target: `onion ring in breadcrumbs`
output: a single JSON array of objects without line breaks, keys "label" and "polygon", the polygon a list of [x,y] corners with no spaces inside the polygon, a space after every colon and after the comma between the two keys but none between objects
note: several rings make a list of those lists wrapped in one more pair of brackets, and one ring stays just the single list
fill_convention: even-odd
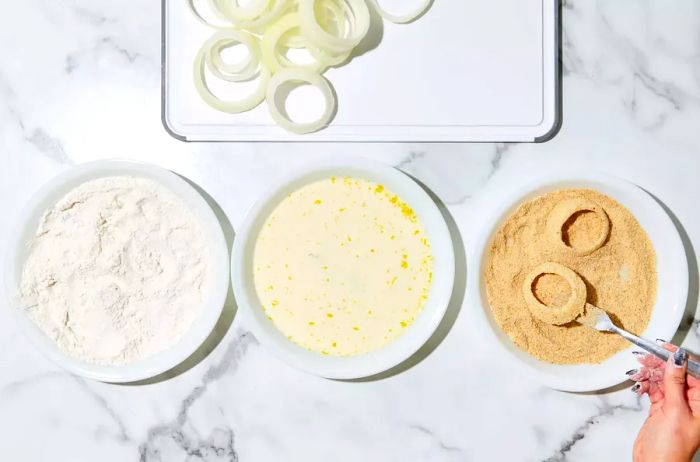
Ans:
[{"label": "onion ring in breadcrumbs", "polygon": [[[580,276],[569,268],[558,263],[552,262],[547,262],[538,266],[531,271],[525,279],[522,288],[523,295],[527,305],[532,315],[536,318],[546,323],[554,325],[561,325],[566,324],[574,320],[581,315],[584,311],[587,295],[587,289],[584,282]],[[534,285],[538,277],[545,274],[553,274],[564,278],[571,288],[571,294],[567,302],[561,307],[552,307],[544,304],[534,295]]]},{"label": "onion ring in breadcrumbs", "polygon": [[[581,198],[574,198],[562,201],[556,205],[549,215],[546,231],[549,237],[561,245],[572,251],[579,256],[584,256],[589,255],[602,247],[607,240],[610,232],[610,220],[603,207],[589,200]],[[576,213],[586,211],[593,212],[600,218],[603,225],[603,229],[597,240],[587,247],[575,247],[567,244],[564,240],[563,229],[567,221]]]}]

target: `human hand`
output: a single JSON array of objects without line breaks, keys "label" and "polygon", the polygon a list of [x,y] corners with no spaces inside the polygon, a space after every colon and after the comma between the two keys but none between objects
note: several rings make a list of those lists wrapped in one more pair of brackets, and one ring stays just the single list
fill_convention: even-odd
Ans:
[{"label": "human hand", "polygon": [[633,456],[635,462],[690,462],[700,445],[700,380],[687,375],[687,351],[666,343],[663,347],[675,353],[666,363],[650,355],[638,358],[643,367],[638,371],[630,371],[631,378],[638,381],[633,390],[640,394],[648,393],[651,403],[648,417],[641,429],[634,445]]}]

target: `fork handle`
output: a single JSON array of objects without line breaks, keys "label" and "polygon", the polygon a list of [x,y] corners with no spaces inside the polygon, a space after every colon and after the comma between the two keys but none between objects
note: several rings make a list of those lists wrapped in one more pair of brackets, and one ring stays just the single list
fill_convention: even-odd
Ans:
[{"label": "fork handle", "polygon": [[[648,352],[665,361],[667,361],[672,354],[672,353],[660,346],[655,342],[639,337],[624,330],[616,326],[614,326],[613,332],[617,333],[632,343]],[[700,379],[700,363],[688,358],[688,374],[696,378]]]}]

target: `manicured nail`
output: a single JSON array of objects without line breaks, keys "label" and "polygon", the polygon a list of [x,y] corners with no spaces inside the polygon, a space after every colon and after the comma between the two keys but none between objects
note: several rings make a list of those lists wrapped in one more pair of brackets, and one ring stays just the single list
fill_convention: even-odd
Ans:
[{"label": "manicured nail", "polygon": [[631,376],[636,374],[640,371],[637,369],[632,369],[626,372],[627,377],[628,376]]},{"label": "manicured nail", "polygon": [[631,388],[631,392],[635,393],[638,392],[641,387],[641,385],[642,384],[638,383]]},{"label": "manicured nail", "polygon": [[661,346],[665,345],[664,344],[668,343],[668,342],[662,339],[656,339],[656,343],[660,345]]},{"label": "manicured nail", "polygon": [[674,353],[673,358],[673,362],[676,367],[683,367],[688,358],[688,354],[686,350],[682,348],[680,348]]},{"label": "manicured nail", "polygon": [[644,356],[648,353],[641,351],[633,351],[632,354],[636,356]]}]

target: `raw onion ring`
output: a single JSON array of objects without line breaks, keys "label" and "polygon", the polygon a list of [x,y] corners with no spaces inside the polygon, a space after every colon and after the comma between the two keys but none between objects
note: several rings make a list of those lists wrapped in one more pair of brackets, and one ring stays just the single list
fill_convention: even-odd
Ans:
[{"label": "raw onion ring", "polygon": [[323,63],[328,67],[332,67],[341,65],[348,61],[352,53],[352,50],[336,54],[331,53],[316,46],[310,44],[306,47],[310,55],[318,62]]},{"label": "raw onion ring", "polygon": [[[342,37],[346,32],[346,25],[347,3],[338,4],[335,0],[329,1],[321,1],[316,3],[316,7],[320,7],[321,11],[316,10],[317,18],[319,13],[324,13],[331,16],[324,16],[320,18],[326,25],[329,21],[329,17],[334,19],[337,26],[337,34]],[[309,53],[319,62],[325,63],[327,67],[339,66],[347,62],[350,57],[352,50],[340,53],[334,53],[320,48],[312,44],[308,43],[306,47]]]},{"label": "raw onion ring", "polygon": [[314,45],[322,49],[327,50],[336,54],[341,54],[350,51],[360,43],[366,35],[369,29],[370,23],[370,16],[368,7],[364,0],[335,0],[345,2],[349,9],[351,14],[347,15],[350,25],[349,30],[341,36],[334,35],[325,30],[319,22],[316,13],[315,5],[317,0],[299,0],[299,6],[300,24],[303,35]]},{"label": "raw onion ring", "polygon": [[285,34],[281,39],[278,46],[284,47],[290,49],[301,49],[307,47],[307,40],[303,36],[299,35],[295,35]]},{"label": "raw onion ring", "polygon": [[415,10],[409,13],[401,14],[395,14],[387,12],[386,10],[379,5],[379,0],[367,0],[380,16],[389,21],[398,24],[404,24],[412,22],[428,10],[431,5],[433,0],[423,0]]},{"label": "raw onion ring", "polygon": [[206,18],[195,6],[195,0],[185,0],[188,7],[198,21],[205,25],[216,29],[220,29],[230,27],[229,21],[227,17],[223,15],[218,6],[217,0],[207,0],[209,7],[217,18],[227,22],[225,23],[216,23],[211,20]]},{"label": "raw onion ring", "polygon": [[208,48],[203,46],[196,55],[193,68],[193,78],[196,90],[205,103],[218,110],[231,113],[239,113],[248,111],[256,107],[264,100],[270,79],[270,72],[263,66],[261,66],[258,78],[259,82],[255,90],[249,96],[236,100],[223,100],[213,94],[206,81],[205,70],[205,61]]},{"label": "raw onion ring", "polygon": [[[281,69],[270,79],[266,96],[267,104],[271,114],[276,123],[288,131],[299,134],[305,134],[317,131],[327,126],[331,121],[335,113],[337,101],[333,90],[329,81],[319,74],[305,69],[295,68]],[[320,90],[323,95],[326,102],[326,107],[323,114],[315,121],[303,123],[292,121],[284,109],[279,107],[276,99],[279,88],[287,83],[299,83],[299,82],[308,84],[314,86]]]},{"label": "raw onion ring", "polygon": [[[205,49],[205,59],[208,69],[217,77],[223,80],[234,82],[238,82],[250,80],[258,74],[260,63],[259,56],[260,50],[257,39],[253,36],[245,32],[236,30],[223,30],[216,33],[204,44],[203,49]],[[248,49],[248,58],[238,63],[228,63],[224,61],[221,55],[221,51],[226,47],[240,43]]]},{"label": "raw onion ring", "polygon": [[209,0],[217,3],[220,11],[234,22],[249,21],[261,16],[269,7],[272,0],[252,0],[247,4],[242,6],[239,4],[239,0]]},{"label": "raw onion ring", "polygon": [[[283,15],[288,10],[291,5],[291,0],[269,0],[269,7],[260,15],[251,19],[243,21],[239,21],[230,15],[229,17],[233,23],[235,28],[257,33],[263,33],[262,29],[269,25]],[[214,0],[220,2],[221,0]]]},{"label": "raw onion ring", "polygon": [[283,68],[298,67],[296,68],[307,69],[313,72],[322,73],[327,67],[326,63],[316,60],[316,62],[306,64],[299,64],[293,62],[283,54],[278,52],[283,36],[296,30],[298,36],[299,30],[299,16],[295,13],[290,13],[278,20],[268,28],[261,42],[261,49],[262,59],[265,65],[273,74]]},{"label": "raw onion ring", "polygon": [[[242,5],[240,0],[198,0],[208,3],[212,13],[204,16],[202,7],[198,10],[195,5],[197,0],[185,0],[197,19],[208,26],[216,28],[217,32],[202,45],[194,60],[193,77],[196,90],[205,103],[218,110],[231,113],[245,112],[254,108],[266,99],[273,119],[282,127],[294,133],[310,133],[323,128],[333,119],[337,106],[337,98],[330,82],[321,75],[329,68],[343,64],[350,59],[353,51],[367,35],[371,20],[369,8],[365,0],[250,0]],[[321,91],[326,103],[325,110],[319,119],[308,123],[298,123],[291,120],[284,107],[276,102],[280,86],[296,82],[312,85]],[[225,100],[216,96],[207,83],[207,75],[229,82],[242,82],[258,77],[259,81],[252,93],[241,99]],[[380,8],[378,0],[369,0],[372,7],[384,18],[398,23],[409,22],[421,15],[431,5],[431,0],[423,0],[419,9],[408,15],[393,15]],[[231,63],[224,61],[222,50],[237,43],[247,47],[248,56],[239,62]],[[304,48],[316,62],[295,63],[281,51],[282,48],[299,50]],[[225,24],[218,23],[209,17],[220,18]]]}]

